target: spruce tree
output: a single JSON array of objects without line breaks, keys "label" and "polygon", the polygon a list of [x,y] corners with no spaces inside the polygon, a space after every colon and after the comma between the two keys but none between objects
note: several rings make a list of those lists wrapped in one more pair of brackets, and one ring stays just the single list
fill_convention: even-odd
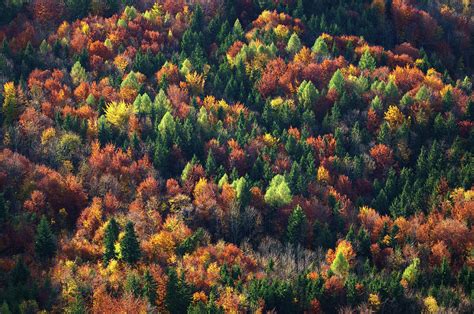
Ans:
[{"label": "spruce tree", "polygon": [[37,228],[35,240],[35,249],[36,253],[40,259],[45,260],[49,258],[53,257],[56,251],[56,240],[51,230],[48,222],[45,216],[43,216]]},{"label": "spruce tree", "polygon": [[147,269],[144,274],[143,279],[144,284],[143,285],[143,293],[144,295],[147,299],[149,303],[153,306],[156,304],[157,295],[156,293],[157,285],[152,275],[151,275],[149,270]]},{"label": "spruce tree", "polygon": [[168,281],[166,287],[166,293],[165,304],[168,311],[172,314],[186,313],[188,307],[191,301],[191,292],[184,279],[185,278],[178,278],[178,274],[174,268],[171,268],[168,272]]},{"label": "spruce tree", "polygon": [[289,218],[287,229],[287,238],[288,242],[294,245],[300,244],[304,244],[305,236],[306,234],[307,220],[306,216],[301,207],[297,205],[292,212]]},{"label": "spruce tree", "polygon": [[376,67],[376,62],[375,60],[370,53],[368,49],[366,49],[362,55],[360,60],[359,63],[359,68],[363,70],[365,70],[365,69],[373,71]]},{"label": "spruce tree", "polygon": [[104,257],[103,255],[105,265],[106,265],[110,262],[109,261],[116,258],[115,247],[115,242],[117,241],[119,233],[119,229],[117,224],[114,218],[111,218],[107,225],[105,232],[104,241],[104,246],[105,250],[104,253]]},{"label": "spruce tree", "polygon": [[131,265],[135,264],[140,259],[141,255],[140,247],[139,242],[135,233],[133,222],[129,221],[126,226],[124,236],[120,243],[120,247],[122,256],[122,259],[126,262]]}]

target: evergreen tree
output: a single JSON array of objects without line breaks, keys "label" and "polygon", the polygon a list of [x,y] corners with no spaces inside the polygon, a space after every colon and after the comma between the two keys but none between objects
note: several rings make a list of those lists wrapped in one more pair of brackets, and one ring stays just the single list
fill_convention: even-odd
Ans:
[{"label": "evergreen tree", "polygon": [[370,53],[368,49],[366,49],[362,55],[358,65],[360,69],[365,70],[365,69],[373,71],[376,67],[376,62],[375,60]]},{"label": "evergreen tree", "polygon": [[37,228],[35,240],[35,251],[37,255],[41,260],[45,260],[50,258],[54,256],[56,251],[56,240],[50,228],[50,226],[45,216],[43,216]]},{"label": "evergreen tree", "polygon": [[347,278],[347,277],[349,273],[349,264],[342,252],[338,252],[340,253],[337,253],[336,257],[330,267],[333,273],[343,278]]},{"label": "evergreen tree", "polygon": [[297,34],[295,33],[293,33],[290,38],[287,45],[286,50],[287,52],[291,54],[295,54],[301,50],[302,45],[300,40]]},{"label": "evergreen tree", "polygon": [[126,225],[124,237],[122,239],[120,243],[121,254],[124,261],[131,265],[135,264],[139,260],[141,256],[140,245],[135,232],[133,224],[130,220]]},{"label": "evergreen tree", "polygon": [[338,93],[342,93],[343,91],[344,86],[345,82],[344,78],[340,70],[338,69],[333,75],[329,83],[329,89],[335,89]]},{"label": "evergreen tree", "polygon": [[143,279],[143,293],[144,295],[147,299],[149,303],[153,306],[156,304],[157,296],[156,289],[157,291],[157,285],[152,275],[151,275],[149,270],[147,269],[144,274]]},{"label": "evergreen tree", "polygon": [[115,219],[113,218],[112,217],[109,221],[105,230],[104,241],[104,247],[105,249],[103,258],[104,260],[105,265],[107,265],[110,260],[116,258],[115,248],[115,244],[118,239],[119,231],[119,229]]},{"label": "evergreen tree", "polygon": [[289,218],[287,228],[287,238],[288,242],[294,245],[300,244],[304,245],[307,228],[307,220],[306,216],[301,207],[297,205],[292,212]]},{"label": "evergreen tree", "polygon": [[170,268],[168,272],[168,279],[166,287],[166,291],[165,304],[168,311],[172,314],[177,314],[186,313],[186,312],[191,301],[191,292],[184,279],[185,278],[178,278],[178,274],[174,268]]}]

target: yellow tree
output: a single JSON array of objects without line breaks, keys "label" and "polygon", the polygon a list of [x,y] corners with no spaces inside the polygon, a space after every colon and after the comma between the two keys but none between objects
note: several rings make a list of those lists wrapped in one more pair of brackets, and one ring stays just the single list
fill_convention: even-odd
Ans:
[{"label": "yellow tree", "polygon": [[128,124],[128,121],[132,112],[132,106],[122,101],[120,102],[112,102],[108,104],[105,113],[106,118],[109,123],[122,130],[125,130]]}]

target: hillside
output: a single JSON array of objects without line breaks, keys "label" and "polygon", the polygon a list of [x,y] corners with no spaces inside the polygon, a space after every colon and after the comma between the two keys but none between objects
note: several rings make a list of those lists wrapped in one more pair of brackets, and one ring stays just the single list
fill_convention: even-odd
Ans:
[{"label": "hillside", "polygon": [[0,286],[0,313],[372,313],[474,313],[474,97],[471,85],[474,78],[474,21],[470,1],[384,0],[191,0],[9,0],[0,2]]}]

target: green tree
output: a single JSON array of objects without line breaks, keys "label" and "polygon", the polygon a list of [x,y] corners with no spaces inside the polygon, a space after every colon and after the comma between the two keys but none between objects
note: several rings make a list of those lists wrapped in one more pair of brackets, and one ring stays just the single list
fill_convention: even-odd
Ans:
[{"label": "green tree", "polygon": [[75,85],[79,85],[82,82],[87,81],[87,75],[86,71],[82,66],[79,60],[73,66],[70,73],[72,80]]},{"label": "green tree", "polygon": [[105,230],[104,241],[104,254],[103,259],[106,266],[109,262],[109,261],[116,258],[115,245],[116,241],[118,240],[119,232],[119,228],[117,223],[115,219],[111,218],[108,223]]},{"label": "green tree", "polygon": [[419,265],[420,261],[419,258],[415,258],[412,262],[404,271],[402,275],[402,279],[404,279],[409,285],[413,285],[416,281],[418,277],[419,273]]},{"label": "green tree", "polygon": [[45,260],[50,258],[54,256],[56,251],[56,241],[55,237],[50,228],[50,226],[45,216],[44,215],[41,219],[39,224],[37,228],[35,240],[35,251],[37,255],[40,259]]},{"label": "green tree", "polygon": [[365,69],[373,71],[376,67],[376,60],[372,56],[367,48],[362,55],[361,57],[358,65],[360,69],[365,70]]},{"label": "green tree", "polygon": [[290,38],[288,42],[286,47],[286,51],[291,54],[295,54],[300,51],[302,46],[301,41],[296,33],[293,33]]},{"label": "green tree", "polygon": [[283,206],[291,202],[292,198],[291,191],[286,181],[284,176],[280,175],[276,175],[272,179],[264,197],[265,200],[269,205],[277,207]]},{"label": "green tree", "polygon": [[148,269],[147,269],[144,274],[143,279],[143,293],[146,298],[150,304],[154,306],[156,303],[157,295],[156,291],[157,289],[157,285],[153,277]]},{"label": "green tree", "polygon": [[322,36],[319,36],[312,47],[312,51],[317,54],[324,56],[328,56],[329,54],[329,49],[326,42],[325,41]]},{"label": "green tree", "polygon": [[347,277],[349,273],[349,264],[342,252],[339,252],[330,267],[330,268],[335,274],[343,278],[347,278]]},{"label": "green tree", "polygon": [[159,131],[162,138],[165,142],[169,144],[171,143],[176,131],[176,123],[173,118],[173,117],[170,112],[166,112],[161,120],[161,121],[158,126],[158,131]]},{"label": "green tree", "polygon": [[329,89],[335,89],[338,93],[342,93],[344,86],[345,81],[341,71],[338,69],[333,75],[329,83]]},{"label": "green tree", "polygon": [[307,219],[305,214],[301,207],[297,205],[292,212],[289,218],[287,228],[287,233],[286,235],[289,242],[294,245],[300,244],[304,245],[306,235],[307,227]]},{"label": "green tree", "polygon": [[124,236],[120,242],[120,246],[122,258],[124,261],[131,265],[135,264],[139,260],[141,256],[140,244],[135,233],[133,222],[129,221],[126,225],[125,232]]},{"label": "green tree", "polygon": [[315,103],[319,95],[318,91],[314,85],[311,81],[303,81],[300,85],[298,89],[298,99],[300,103],[301,104],[302,104],[304,108],[309,108],[311,109],[313,104]]},{"label": "green tree", "polygon": [[165,304],[167,309],[171,314],[175,314],[186,313],[188,307],[191,302],[191,292],[185,281],[183,277],[178,279],[178,274],[174,268],[170,268],[168,272],[168,279],[166,287],[166,291]]}]

